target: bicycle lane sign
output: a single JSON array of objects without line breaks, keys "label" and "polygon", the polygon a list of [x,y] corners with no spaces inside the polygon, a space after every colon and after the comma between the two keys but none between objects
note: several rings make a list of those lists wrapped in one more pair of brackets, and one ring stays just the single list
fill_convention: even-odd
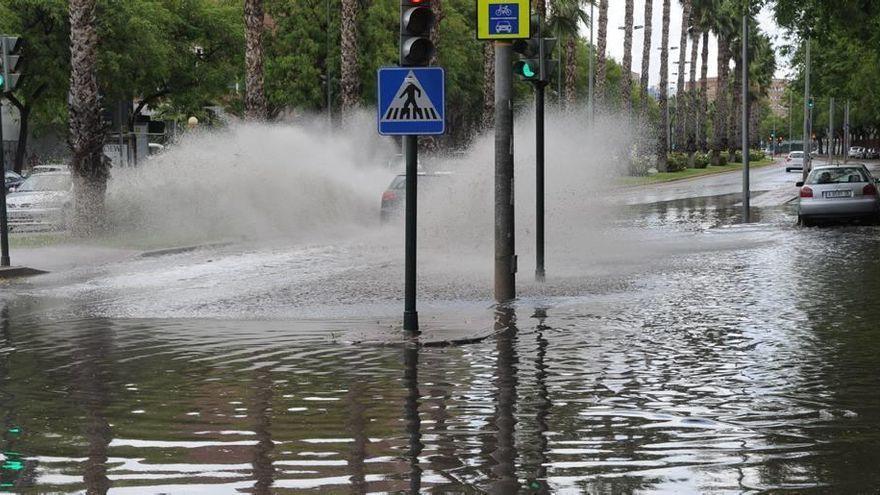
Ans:
[{"label": "bicycle lane sign", "polygon": [[522,39],[530,37],[529,24],[530,0],[477,0],[477,39],[489,40]]}]

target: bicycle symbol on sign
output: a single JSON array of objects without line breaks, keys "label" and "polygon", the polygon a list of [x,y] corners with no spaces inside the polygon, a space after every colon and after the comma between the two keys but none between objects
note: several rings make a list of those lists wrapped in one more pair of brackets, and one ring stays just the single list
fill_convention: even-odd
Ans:
[{"label": "bicycle symbol on sign", "polygon": [[495,16],[499,16],[499,17],[503,16],[508,17],[512,15],[512,10],[511,10],[509,5],[502,4],[497,7],[495,11]]}]

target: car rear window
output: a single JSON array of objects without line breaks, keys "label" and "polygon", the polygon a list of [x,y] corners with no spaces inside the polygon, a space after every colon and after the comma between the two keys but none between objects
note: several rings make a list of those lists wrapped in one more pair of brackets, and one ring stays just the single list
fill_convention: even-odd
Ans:
[{"label": "car rear window", "polygon": [[840,168],[819,169],[812,171],[806,183],[815,185],[828,184],[854,183],[865,182],[869,182],[863,169],[855,167],[838,167]]},{"label": "car rear window", "polygon": [[790,156],[793,158],[803,158],[803,152],[792,152]]}]

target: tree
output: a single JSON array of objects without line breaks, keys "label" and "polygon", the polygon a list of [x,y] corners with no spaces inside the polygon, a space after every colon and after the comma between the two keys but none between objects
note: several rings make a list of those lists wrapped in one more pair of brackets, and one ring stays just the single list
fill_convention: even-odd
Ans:
[{"label": "tree", "polygon": [[597,41],[595,93],[594,97],[595,101],[594,107],[601,111],[606,103],[605,85],[607,76],[606,47],[607,28],[608,0],[599,0],[599,15]]},{"label": "tree", "polygon": [[347,113],[360,104],[360,79],[358,71],[358,28],[357,24],[358,12],[358,0],[341,0],[341,89],[341,104],[343,114]]},{"label": "tree", "polygon": [[700,117],[698,113],[698,104],[696,82],[697,50],[699,46],[700,36],[699,29],[695,26],[693,18],[693,10],[691,10],[690,28],[691,46],[689,70],[689,79],[686,94],[687,105],[686,138],[686,150],[688,153],[688,159],[689,167],[693,167],[695,160],[695,153],[697,149],[697,131],[696,129],[699,125]]},{"label": "tree", "polygon": [[668,121],[667,117],[668,109],[668,64],[669,40],[670,0],[663,0],[663,7],[661,49],[659,105],[660,123],[658,136],[657,161],[657,169],[664,173],[667,169],[667,158],[668,142],[667,135]]},{"label": "tree", "polygon": [[493,43],[488,42],[484,44],[483,51],[483,113],[482,126],[487,129],[494,124],[495,96],[495,87],[494,80],[495,76],[494,45]]},{"label": "tree", "polygon": [[69,44],[68,13],[66,3],[59,1],[37,3],[23,0],[12,0],[8,11],[0,13],[5,20],[0,29],[17,34],[24,39],[22,71],[26,74],[20,81],[15,91],[7,94],[7,99],[18,111],[20,119],[19,136],[12,165],[15,171],[21,173],[25,161],[32,120],[36,119],[39,127],[45,127],[39,124],[51,122],[59,125],[67,111],[63,108],[66,102],[69,77]]},{"label": "tree", "polygon": [[632,107],[631,92],[632,86],[632,82],[630,77],[632,65],[632,51],[633,19],[634,0],[625,0],[624,37],[624,46],[623,65],[622,69],[624,77],[622,78],[620,87],[622,102],[622,108],[625,113],[630,114]]},{"label": "tree", "polygon": [[583,7],[583,0],[555,0],[552,11],[547,23],[547,29],[551,32],[555,32],[559,38],[564,38],[562,61],[564,65],[565,99],[567,107],[573,105],[576,100],[576,88],[577,66],[576,49],[580,23],[589,23],[589,18]]},{"label": "tree", "polygon": [[679,56],[676,92],[676,115],[682,116],[676,118],[675,135],[674,142],[680,145],[685,142],[685,130],[687,122],[687,98],[685,95],[685,65],[687,49],[687,37],[690,22],[691,0],[682,0],[682,19],[678,49]]},{"label": "tree", "polygon": [[718,39],[718,53],[717,58],[718,72],[715,102],[715,113],[713,121],[714,135],[711,152],[711,164],[716,166],[721,164],[721,151],[727,149],[728,143],[727,125],[728,111],[729,81],[729,64],[731,57],[729,41],[736,29],[735,23],[726,8],[725,3],[715,10],[716,14],[712,18],[712,29]]},{"label": "tree", "polygon": [[103,155],[104,129],[102,121],[97,77],[99,40],[95,21],[96,0],[69,0],[71,66],[69,102],[69,144],[72,156],[70,165],[74,187],[72,230],[75,235],[84,236],[96,232],[103,216],[104,197],[110,166],[109,159]]},{"label": "tree", "polygon": [[654,0],[645,0],[644,21],[644,37],[640,84],[641,118],[646,121],[648,110],[648,96],[649,74],[652,28],[652,5]]},{"label": "tree", "polygon": [[263,60],[263,41],[264,21],[263,0],[244,0],[244,21],[246,26],[245,49],[246,71],[245,117],[252,120],[264,120],[268,117],[264,87]]},{"label": "tree", "polygon": [[[709,32],[712,26],[712,17],[719,6],[719,0],[692,0],[692,23],[695,27],[697,33],[701,34],[702,38],[701,63],[700,88],[696,93],[699,101],[695,106],[694,111],[704,119],[708,119],[708,56]],[[696,139],[698,147],[704,153],[708,151],[707,132],[707,120],[696,119]]]}]

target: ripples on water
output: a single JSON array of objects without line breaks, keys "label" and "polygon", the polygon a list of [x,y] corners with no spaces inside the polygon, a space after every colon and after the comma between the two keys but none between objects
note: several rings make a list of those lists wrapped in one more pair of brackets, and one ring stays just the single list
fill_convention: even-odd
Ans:
[{"label": "ripples on water", "polygon": [[[876,228],[797,229],[773,222],[746,228],[716,228],[693,239],[748,238],[719,249],[666,253],[646,276],[624,277],[626,290],[607,288],[585,295],[552,287],[543,293],[528,289],[514,310],[495,313],[497,334],[481,343],[459,347],[400,347],[353,345],[346,340],[351,331],[376,326],[375,319],[244,321],[224,319],[174,319],[80,318],[78,309],[33,295],[5,302],[0,319],[0,410],[4,421],[2,482],[11,490],[60,493],[185,493],[402,492],[507,493],[751,492],[766,491],[865,493],[880,484],[880,415],[876,299],[879,289]],[[644,211],[646,222],[676,223],[675,204]]]}]

